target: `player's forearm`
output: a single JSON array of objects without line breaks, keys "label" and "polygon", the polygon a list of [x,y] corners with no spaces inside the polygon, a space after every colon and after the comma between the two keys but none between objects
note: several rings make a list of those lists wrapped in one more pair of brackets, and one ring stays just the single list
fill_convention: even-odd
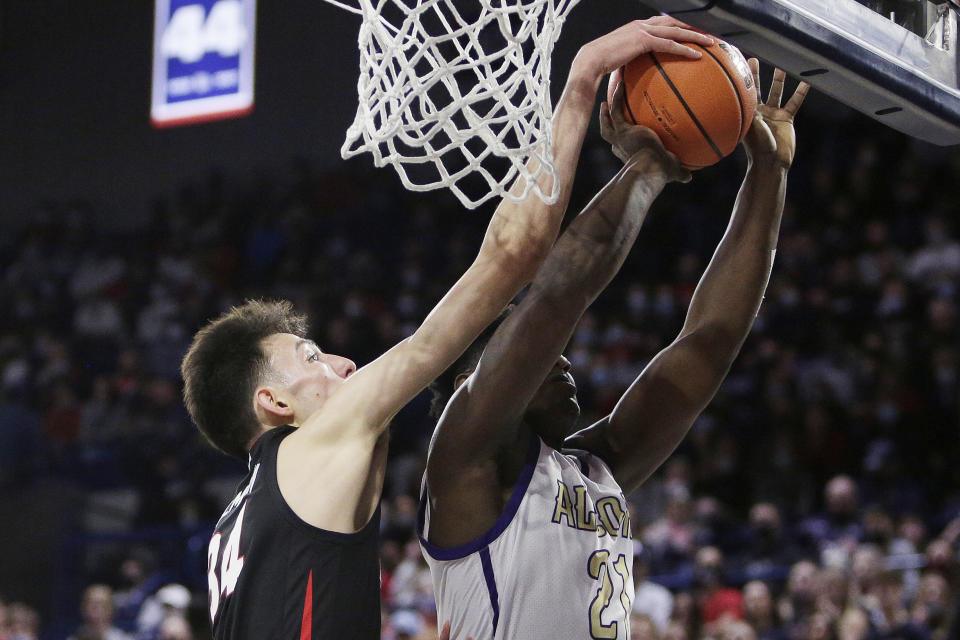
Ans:
[{"label": "player's forearm", "polygon": [[687,335],[695,331],[710,330],[718,351],[718,357],[734,358],[752,326],[762,300],[771,272],[783,210],[787,180],[787,169],[751,166],[740,190],[729,225],[694,293],[682,334]]},{"label": "player's forearm", "polygon": [[695,419],[715,394],[752,325],[768,279],[781,216],[786,179],[785,172],[775,173],[751,169],[742,187],[728,228],[694,294],[683,331],[671,345],[655,357],[621,399],[610,416],[572,439],[569,445],[601,452],[625,490],[636,487],[656,469],[677,446]]},{"label": "player's forearm", "polygon": [[[575,171],[592,110],[599,76],[593,81],[588,71],[573,64],[564,93],[557,106],[554,121],[554,160],[561,186],[560,196],[554,205],[547,205],[532,193],[522,203],[505,199],[494,214],[477,257],[469,269],[427,319],[414,337],[416,342],[440,364],[440,372],[464,350],[480,331],[496,317],[523,286],[532,280],[553,246],[568,203]],[[448,326],[449,322],[462,338],[450,341],[448,332],[435,330],[435,326]],[[450,317],[449,309],[468,311],[468,318]],[[550,190],[549,177],[541,177],[541,187],[547,194]]]},{"label": "player's forearm", "polygon": [[[578,60],[572,64],[564,91],[555,109],[552,127],[553,161],[560,192],[555,204],[547,205],[531,192],[522,203],[505,198],[498,207],[488,228],[480,253],[482,257],[489,257],[502,266],[507,276],[521,280],[518,288],[532,279],[548,254],[555,241],[568,204],[580,153],[594,107],[596,93],[601,76],[597,70]],[[539,176],[538,186],[547,195],[553,191],[553,178],[547,174]],[[523,192],[524,180],[519,177],[510,192],[515,196]],[[533,157],[526,168],[532,172],[537,170],[540,161]]]},{"label": "player's forearm", "polygon": [[[373,418],[366,420],[379,432],[398,410],[449,366],[503,309],[522,287],[532,279],[550,251],[562,221],[593,103],[599,76],[594,83],[586,72],[574,66],[554,118],[554,156],[561,189],[557,203],[548,206],[532,193],[522,203],[505,199],[497,209],[489,225],[478,255],[464,274],[428,316],[413,335],[382,357],[376,369],[387,370],[375,379],[377,386],[390,389],[390,394],[381,394],[380,402],[370,407]],[[540,188],[549,193],[550,185],[543,183]]]},{"label": "player's forearm", "polygon": [[607,285],[621,267],[633,244],[651,205],[669,180],[659,152],[647,150],[636,154],[574,220],[557,243],[534,282],[534,290],[543,297],[558,299],[574,313],[581,313]]}]

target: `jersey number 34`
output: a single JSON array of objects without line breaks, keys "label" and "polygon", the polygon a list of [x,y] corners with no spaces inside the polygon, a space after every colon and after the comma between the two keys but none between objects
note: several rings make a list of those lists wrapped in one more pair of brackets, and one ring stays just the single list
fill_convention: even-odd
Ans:
[{"label": "jersey number 34", "polygon": [[[240,543],[242,527],[246,506],[246,502],[238,515],[220,559],[220,551],[222,536],[221,532],[216,532],[210,541],[208,548],[208,582],[211,624],[214,620],[222,599],[231,595],[234,591],[244,565],[244,556],[240,556]],[[217,571],[218,559],[220,568],[219,575]]]}]

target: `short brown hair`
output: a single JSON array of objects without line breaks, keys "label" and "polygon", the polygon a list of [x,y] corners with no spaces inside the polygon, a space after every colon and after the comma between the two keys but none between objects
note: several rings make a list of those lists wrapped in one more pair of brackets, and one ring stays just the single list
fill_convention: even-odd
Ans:
[{"label": "short brown hair", "polygon": [[196,334],[180,366],[184,382],[184,402],[195,424],[213,446],[227,454],[245,460],[249,443],[261,427],[252,406],[252,394],[269,369],[267,357],[262,348],[262,341],[275,333],[291,333],[305,338],[307,330],[306,318],[293,312],[291,303],[284,301],[248,300],[245,304],[233,308],[208,324]]}]

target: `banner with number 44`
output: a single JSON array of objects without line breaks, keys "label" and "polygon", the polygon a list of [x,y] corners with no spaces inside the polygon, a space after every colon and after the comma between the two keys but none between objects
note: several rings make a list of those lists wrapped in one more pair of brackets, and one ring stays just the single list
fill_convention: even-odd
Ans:
[{"label": "banner with number 44", "polygon": [[255,10],[255,0],[156,0],[151,111],[151,121],[154,126],[165,127],[244,115],[253,108]]}]

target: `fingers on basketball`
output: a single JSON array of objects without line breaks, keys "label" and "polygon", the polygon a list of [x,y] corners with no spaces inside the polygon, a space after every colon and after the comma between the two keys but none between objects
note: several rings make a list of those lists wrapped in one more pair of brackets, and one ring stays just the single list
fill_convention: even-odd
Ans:
[{"label": "fingers on basketball", "polygon": [[610,109],[611,121],[615,128],[622,128],[628,124],[625,115],[625,90],[622,81],[617,86],[612,97],[612,103],[609,105]]},{"label": "fingers on basketball", "polygon": [[692,171],[686,168],[676,154],[665,148],[662,141],[655,131],[647,127],[637,126],[638,134],[646,138],[648,146],[655,148],[668,159],[668,164],[666,167],[671,180],[682,183],[687,183],[691,181],[693,177]]},{"label": "fingers on basketball", "polygon": [[680,43],[674,40],[664,39],[663,41],[668,45],[662,50],[667,53],[671,53],[694,59],[699,59],[703,56],[702,52],[698,50]]},{"label": "fingers on basketball", "polygon": [[611,141],[611,135],[615,128],[612,119],[610,105],[606,101],[601,104],[600,113],[600,127],[601,137],[605,140],[609,142]]},{"label": "fingers on basketball", "polygon": [[661,37],[649,31],[645,32],[647,52],[666,53],[676,55],[687,58],[698,59],[703,56],[701,52],[667,37]]},{"label": "fingers on basketball", "polygon": [[645,24],[653,26],[677,26],[685,27],[689,26],[672,16],[664,15],[657,15],[643,21]]},{"label": "fingers on basketball", "polygon": [[671,36],[675,39],[686,41],[698,42],[707,46],[713,43],[713,38],[699,30],[671,16],[662,15],[660,16],[655,16],[644,21],[648,28],[670,28],[676,30],[675,35]]},{"label": "fingers on basketball", "polygon": [[701,32],[693,30],[685,26],[680,27],[676,26],[654,26],[648,28],[648,32],[655,36],[680,42],[690,42],[706,46],[714,44],[715,40],[710,36]]}]

